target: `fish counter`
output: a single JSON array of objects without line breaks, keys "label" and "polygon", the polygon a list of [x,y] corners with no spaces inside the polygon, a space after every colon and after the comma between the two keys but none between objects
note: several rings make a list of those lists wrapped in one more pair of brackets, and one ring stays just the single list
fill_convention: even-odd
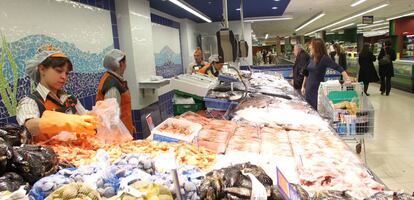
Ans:
[{"label": "fish counter", "polygon": [[358,156],[352,152],[330,127],[328,122],[321,118],[293,89],[283,78],[267,74],[255,73],[249,78],[249,93],[239,100],[238,105],[230,111],[231,120],[209,118],[201,113],[188,112],[167,120],[155,128],[149,139],[133,141],[125,135],[117,120],[113,118],[108,119],[108,113],[116,112],[117,106],[109,102],[98,102],[93,111],[102,121],[97,135],[73,134],[62,134],[42,144],[32,145],[25,144],[29,137],[22,127],[8,124],[0,124],[0,199],[127,199],[315,199],[414,199],[411,195],[404,193],[384,191],[385,187],[376,180]]}]

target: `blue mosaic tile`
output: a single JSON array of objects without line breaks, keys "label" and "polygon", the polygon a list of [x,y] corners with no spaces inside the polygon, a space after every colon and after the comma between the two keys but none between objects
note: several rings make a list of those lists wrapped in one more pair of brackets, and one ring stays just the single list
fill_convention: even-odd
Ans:
[{"label": "blue mosaic tile", "polygon": [[96,0],[88,0],[88,4],[94,6],[96,6]]},{"label": "blue mosaic tile", "polygon": [[96,0],[96,5],[95,3],[96,7],[100,8],[104,8],[104,2],[103,1],[105,0]]},{"label": "blue mosaic tile", "polygon": [[7,123],[10,123],[17,124],[17,122],[16,117],[10,117],[7,119]]},{"label": "blue mosaic tile", "polygon": [[109,8],[111,11],[115,11],[115,0],[109,0]]}]

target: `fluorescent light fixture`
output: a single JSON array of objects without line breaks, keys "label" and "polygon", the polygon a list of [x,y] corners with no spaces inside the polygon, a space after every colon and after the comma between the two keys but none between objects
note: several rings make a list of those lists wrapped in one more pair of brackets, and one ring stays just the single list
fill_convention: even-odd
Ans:
[{"label": "fluorescent light fixture", "polygon": [[389,29],[389,27],[387,26],[383,26],[385,27],[381,27],[373,29],[371,30],[373,31],[381,30],[385,29]]},{"label": "fluorescent light fixture", "polygon": [[367,0],[358,0],[352,4],[351,3],[351,7],[354,7],[366,1]]},{"label": "fluorescent light fixture", "polygon": [[272,7],[273,10],[275,10],[279,7]]},{"label": "fluorescent light fixture", "polygon": [[336,34],[332,32],[328,32],[328,33],[325,34],[327,35],[331,35]]},{"label": "fluorescent light fixture", "polygon": [[287,37],[283,37],[286,39],[290,38],[290,36],[285,36]]},{"label": "fluorescent light fixture", "polygon": [[389,23],[387,22],[384,23],[374,24],[366,26],[360,27],[362,29],[370,28],[380,26],[389,25]]},{"label": "fluorescent light fixture", "polygon": [[328,25],[324,27],[313,31],[306,34],[304,35],[306,36],[311,35],[316,32],[324,30],[337,25],[342,23],[353,19],[359,17],[363,15],[380,9],[385,7],[389,5],[389,3],[383,3],[373,8],[362,12],[347,18],[343,19],[332,24]]},{"label": "fluorescent light fixture", "polygon": [[275,2],[279,2],[281,0],[274,0]]},{"label": "fluorescent light fixture", "polygon": [[237,7],[236,11],[240,11],[242,9],[238,8]]},{"label": "fluorescent light fixture", "polygon": [[270,34],[266,34],[265,37],[265,39],[268,39],[269,35]]},{"label": "fluorescent light fixture", "polygon": [[326,15],[324,12],[322,12],[313,17],[308,21],[296,29],[295,28],[295,32],[296,32],[302,29],[315,21],[322,17]]},{"label": "fluorescent light fixture", "polygon": [[400,18],[408,16],[414,15],[414,12],[410,12],[412,13],[409,13],[397,16],[389,18],[386,20],[388,21]]},{"label": "fluorescent light fixture", "polygon": [[209,23],[213,22],[205,15],[201,13],[201,12],[194,8],[190,5],[184,2],[182,2],[178,0],[168,0],[172,3],[173,3],[178,6],[182,8],[196,16],[200,18]]},{"label": "fluorescent light fixture", "polygon": [[367,26],[367,24],[357,24],[357,27],[360,27]]},{"label": "fluorescent light fixture", "polygon": [[377,24],[385,21],[386,20],[377,20],[379,21],[374,21],[373,24]]},{"label": "fluorescent light fixture", "polygon": [[351,23],[349,24],[335,28],[330,31],[333,31],[339,30],[350,26],[356,25],[355,24],[355,23]]},{"label": "fluorescent light fixture", "polygon": [[257,17],[245,18],[244,22],[254,22],[271,21],[276,21],[285,20],[289,20],[293,19],[293,17],[288,15],[283,15],[285,16],[275,16],[261,17]]}]

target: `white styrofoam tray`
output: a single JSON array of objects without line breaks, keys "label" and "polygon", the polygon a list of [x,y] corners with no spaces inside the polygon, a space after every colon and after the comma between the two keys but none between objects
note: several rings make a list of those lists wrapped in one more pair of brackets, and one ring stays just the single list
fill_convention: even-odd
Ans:
[{"label": "white styrofoam tray", "polygon": [[[151,131],[151,138],[154,140],[166,142],[178,142],[182,141],[184,142],[191,143],[198,134],[202,127],[200,124],[188,121],[188,120],[172,118],[169,118],[166,120]],[[165,124],[170,124],[172,123],[189,127],[191,135],[186,136],[174,133],[164,132],[160,131],[159,129]]]}]

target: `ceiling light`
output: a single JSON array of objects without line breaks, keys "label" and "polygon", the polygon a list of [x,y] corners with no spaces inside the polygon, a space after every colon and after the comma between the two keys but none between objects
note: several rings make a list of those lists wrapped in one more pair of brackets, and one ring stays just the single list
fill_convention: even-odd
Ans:
[{"label": "ceiling light", "polygon": [[269,21],[273,21],[286,20],[290,20],[294,18],[291,16],[285,15],[283,16],[275,16],[261,17],[257,17],[245,18],[244,22],[254,22]]},{"label": "ceiling light", "polygon": [[357,28],[358,27],[366,26],[368,24],[357,24]]},{"label": "ceiling light", "polygon": [[237,7],[236,11],[240,11],[242,9],[238,8]]},{"label": "ceiling light", "polygon": [[315,21],[324,16],[326,15],[324,14],[326,13],[322,12],[313,17],[308,21],[307,22],[296,29],[295,30],[296,32],[302,29]]},{"label": "ceiling light", "polygon": [[291,38],[289,37],[291,36],[287,36],[283,38],[288,39]]},{"label": "ceiling light", "polygon": [[331,35],[336,34],[332,32],[328,32],[328,33],[325,34],[327,35]]},{"label": "ceiling light", "polygon": [[265,39],[268,39],[269,34],[266,34],[265,37]]},{"label": "ceiling light", "polygon": [[381,30],[385,29],[389,29],[389,27],[387,26],[383,26],[385,27],[381,27],[373,29],[371,30],[373,31]]},{"label": "ceiling light", "polygon": [[375,24],[380,23],[386,21],[384,20],[377,20],[379,21],[374,21],[373,24]]},{"label": "ceiling light", "polygon": [[279,7],[272,7],[273,10],[275,10]]},{"label": "ceiling light", "polygon": [[386,22],[384,23],[382,23],[370,25],[361,27],[359,28],[365,29],[366,28],[370,28],[380,26],[387,25],[390,23]]},{"label": "ceiling light", "polygon": [[356,23],[353,23],[349,24],[335,28],[330,31],[334,31],[345,28],[346,27],[352,26]]},{"label": "ceiling light", "polygon": [[334,23],[326,26],[322,28],[315,30],[306,34],[305,35],[305,36],[312,35],[312,34],[325,29],[335,26],[342,23],[350,20],[361,16],[363,15],[374,11],[385,7],[389,5],[389,3],[384,3],[380,5],[371,9],[364,11],[360,13],[344,19]]},{"label": "ceiling light", "polygon": [[196,16],[200,18],[209,23],[213,22],[207,17],[207,16],[203,14],[199,11],[194,8],[188,4],[184,2],[182,2],[178,0],[168,0],[172,3],[173,3],[178,6],[182,8]]},{"label": "ceiling light", "polygon": [[358,0],[352,4],[351,3],[351,7],[354,7],[366,1],[367,0]]},{"label": "ceiling light", "polygon": [[275,2],[279,2],[281,0],[274,0]]},{"label": "ceiling light", "polygon": [[389,18],[386,20],[388,21],[400,18],[408,16],[414,15],[414,12],[410,12],[412,13],[409,13],[397,16]]}]

